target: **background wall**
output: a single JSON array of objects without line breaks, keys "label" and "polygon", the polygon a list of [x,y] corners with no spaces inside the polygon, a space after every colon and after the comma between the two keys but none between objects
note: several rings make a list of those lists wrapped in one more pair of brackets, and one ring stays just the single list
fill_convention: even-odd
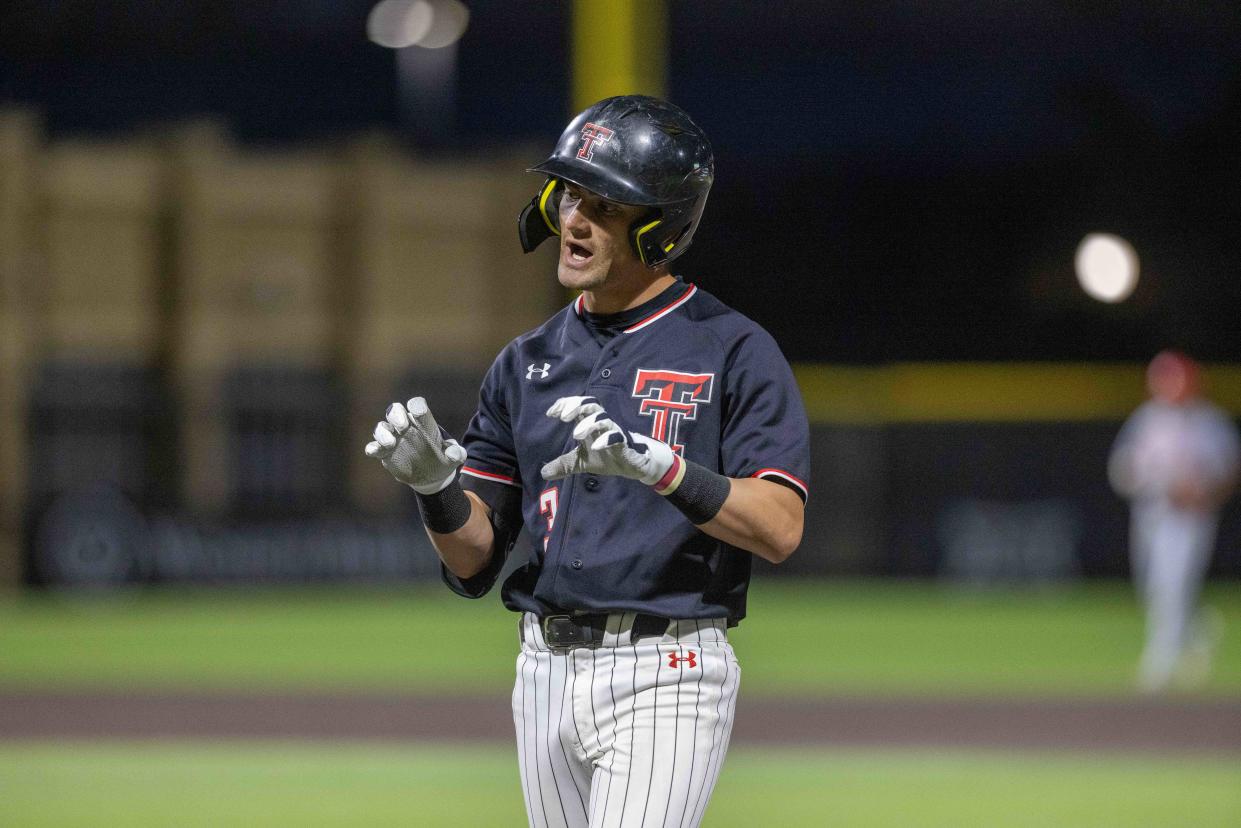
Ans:
[{"label": "background wall", "polygon": [[[554,284],[544,277],[548,255],[519,258],[491,227],[512,225],[509,206],[526,198],[521,162],[509,154],[454,161],[419,159],[379,139],[361,139],[337,150],[264,152],[237,148],[219,125],[198,122],[149,138],[46,140],[33,113],[10,110],[1,116],[6,127],[5,296],[5,570],[13,578],[20,558],[27,581],[175,579],[182,570],[147,561],[153,522],[170,521],[194,535],[227,524],[250,527],[262,541],[225,566],[190,569],[202,576],[265,572],[263,559],[289,521],[408,519],[410,505],[354,450],[389,400],[426,388],[459,433],[468,417],[481,373],[508,338],[539,323],[556,298]],[[309,577],[320,565],[289,560],[269,576]]]},{"label": "background wall", "polygon": [[[377,135],[317,148],[262,149],[239,146],[217,121],[186,123],[144,136],[50,139],[35,111],[2,111],[5,351],[3,572],[26,583],[420,577],[436,572],[411,500],[357,450],[388,401],[423,394],[452,433],[461,434],[472,413],[482,374],[504,341],[538,324],[566,298],[554,283],[549,250],[521,257],[507,231],[530,186],[521,168],[533,150],[490,151],[467,157],[428,156]],[[1121,421],[1142,400],[1142,363],[1052,361],[795,363],[813,426],[814,479],[805,552],[779,571],[790,574],[937,576],[983,582],[1050,581],[1127,572],[1125,507],[1105,485],[1106,455]],[[1209,368],[1211,394],[1233,412],[1241,411],[1241,367],[1216,363]],[[1224,520],[1215,573],[1241,574],[1241,527],[1232,508]],[[797,293],[777,278],[736,301]],[[804,334],[789,316],[774,320],[777,336],[795,341]]]}]

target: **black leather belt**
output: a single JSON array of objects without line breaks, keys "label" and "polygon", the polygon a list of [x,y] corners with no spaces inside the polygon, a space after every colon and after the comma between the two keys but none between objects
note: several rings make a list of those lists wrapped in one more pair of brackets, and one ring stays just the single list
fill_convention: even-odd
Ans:
[{"label": "black leather belt", "polygon": [[[544,616],[538,620],[547,646],[552,649],[570,649],[578,647],[597,647],[602,644],[610,615],[606,613],[576,613]],[[633,621],[630,640],[635,643],[641,636],[663,636],[670,622],[668,618],[638,613]]]}]

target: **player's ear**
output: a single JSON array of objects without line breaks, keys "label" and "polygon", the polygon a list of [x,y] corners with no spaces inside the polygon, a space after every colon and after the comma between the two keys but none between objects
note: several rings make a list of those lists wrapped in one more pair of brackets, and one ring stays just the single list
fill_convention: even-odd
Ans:
[{"label": "player's ear", "polygon": [[532,251],[548,238],[560,235],[559,218],[559,203],[564,191],[563,183],[557,178],[549,177],[539,191],[519,215],[518,224],[519,237],[524,252],[528,253]]}]

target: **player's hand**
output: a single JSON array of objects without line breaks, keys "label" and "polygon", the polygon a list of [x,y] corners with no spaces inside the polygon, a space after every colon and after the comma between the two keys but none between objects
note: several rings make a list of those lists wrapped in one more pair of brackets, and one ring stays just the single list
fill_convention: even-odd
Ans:
[{"label": "player's hand", "polygon": [[373,433],[374,439],[365,446],[366,456],[377,458],[394,478],[424,495],[434,494],[446,488],[455,478],[458,469],[466,460],[466,451],[455,440],[444,438],[424,399],[415,396],[405,405],[394,403],[388,407],[384,420],[379,422]]},{"label": "player's hand", "polygon": [[546,412],[547,416],[568,423],[574,423],[573,437],[579,444],[576,448],[542,466],[541,475],[545,480],[555,480],[582,472],[627,477],[651,486],[659,481],[673,465],[675,455],[670,446],[640,434],[625,431],[607,416],[605,411],[594,397],[575,396],[558,399]]}]

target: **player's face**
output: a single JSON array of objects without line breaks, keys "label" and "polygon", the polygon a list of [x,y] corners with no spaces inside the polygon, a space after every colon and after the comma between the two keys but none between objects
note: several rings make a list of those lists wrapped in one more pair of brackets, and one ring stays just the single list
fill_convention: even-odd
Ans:
[{"label": "player's face", "polygon": [[644,268],[629,242],[629,229],[647,208],[613,202],[569,183],[561,199],[559,212],[561,229],[558,277],[561,284],[571,289],[595,290],[627,271]]},{"label": "player's face", "polygon": [[1147,377],[1148,390],[1153,398],[1168,403],[1178,405],[1187,403],[1199,393],[1197,370],[1194,364],[1186,358],[1171,353],[1165,352],[1156,356],[1148,368]]}]

